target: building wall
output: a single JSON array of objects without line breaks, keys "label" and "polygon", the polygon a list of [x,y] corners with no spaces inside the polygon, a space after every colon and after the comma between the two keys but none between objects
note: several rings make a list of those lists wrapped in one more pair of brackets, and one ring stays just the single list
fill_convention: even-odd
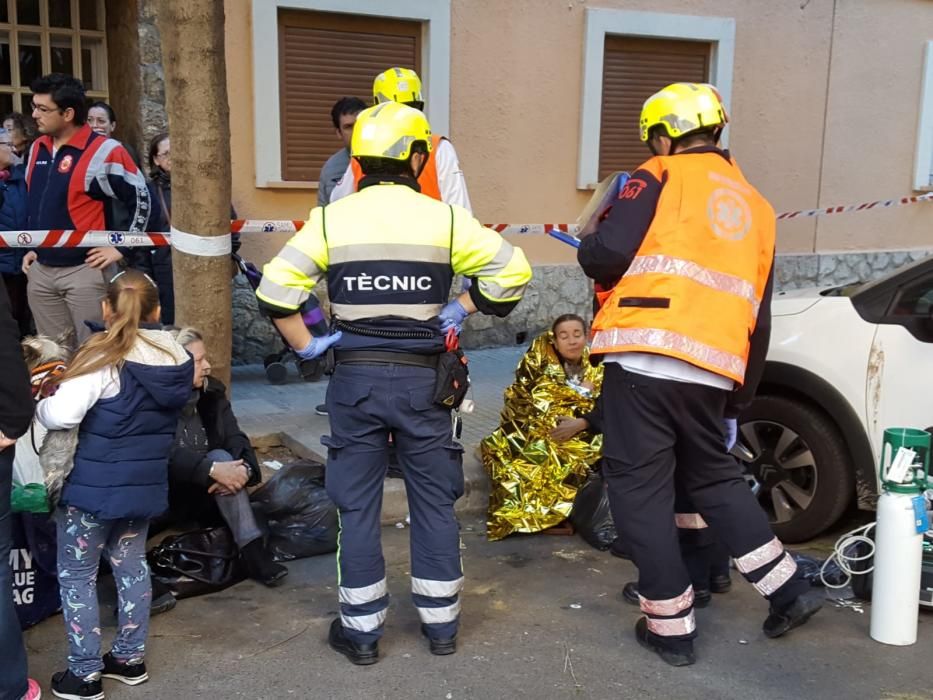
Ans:
[{"label": "building wall", "polygon": [[[756,0],[451,0],[451,136],[458,147],[477,215],[486,222],[573,222],[590,195],[576,189],[585,13],[588,7],[731,17],[737,22],[730,146],[747,174],[780,211],[899,196],[910,193],[922,69],[923,44],[933,23],[933,3],[917,0],[813,0],[790,3]],[[227,0],[227,58],[233,134],[234,200],[243,215],[255,218],[303,218],[316,195],[312,190],[256,189],[253,139],[276,125],[253,123],[251,51],[263,49],[252,45],[249,2]],[[779,251],[793,253],[920,247],[926,243],[924,206],[779,224]],[[573,262],[571,249],[539,237],[519,237],[534,263]],[[247,243],[245,252],[260,261],[273,253],[283,238],[270,236]]]},{"label": "building wall", "polygon": [[[911,192],[924,45],[933,22],[933,3],[920,0],[795,0],[465,0],[452,0],[450,135],[458,147],[477,215],[485,222],[574,222],[590,194],[576,189],[586,8],[601,8],[734,18],[736,28],[729,145],[748,176],[780,211],[900,196]],[[930,249],[929,204],[911,207],[778,223],[778,288],[845,282],[879,276]],[[256,219],[302,219],[316,200],[315,190],[256,188],[255,147],[278,125],[254,121],[252,52],[268,50],[261,38],[254,46],[251,1],[225,0],[228,91],[230,103],[233,200],[241,216]],[[472,318],[465,339],[472,347],[517,342],[545,328],[557,312],[588,312],[588,287],[569,247],[545,236],[513,236],[536,267],[536,278],[525,300],[505,323]],[[111,93],[130,90],[138,79],[140,100],[138,128],[128,128],[130,139],[150,136],[165,125],[161,56],[152,0],[140,0],[112,15],[115,24],[124,24],[138,11],[139,43],[113,41]],[[236,362],[256,362],[279,345],[268,321],[258,316],[252,293],[239,278],[234,301]],[[283,234],[244,235],[243,256],[261,265],[288,239]],[[138,72],[122,69],[122,61],[140,65]],[[119,10],[117,0],[108,0],[108,8]]]}]

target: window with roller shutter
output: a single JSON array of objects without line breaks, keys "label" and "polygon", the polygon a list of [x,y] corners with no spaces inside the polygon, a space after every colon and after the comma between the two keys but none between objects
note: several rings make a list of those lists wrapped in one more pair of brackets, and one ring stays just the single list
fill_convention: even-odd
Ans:
[{"label": "window with roller shutter", "polygon": [[639,137],[639,117],[644,102],[650,95],[672,82],[709,82],[711,44],[707,42],[640,38],[606,35],[605,41],[603,72],[602,105],[599,150],[599,180],[618,170],[631,171],[648,158],[651,154]]},{"label": "window with roller shutter", "polygon": [[420,22],[308,11],[281,11],[278,16],[281,132],[282,136],[282,176],[287,181],[316,182],[323,164],[341,145],[331,121],[330,110],[337,100],[345,96],[357,96],[368,104],[371,100],[373,79],[384,69],[395,66],[411,68],[421,73],[421,46],[423,26]]}]

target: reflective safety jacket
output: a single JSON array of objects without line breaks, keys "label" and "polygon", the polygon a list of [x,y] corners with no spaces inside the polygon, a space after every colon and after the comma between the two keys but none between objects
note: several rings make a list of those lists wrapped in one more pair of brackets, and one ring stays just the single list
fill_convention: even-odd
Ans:
[{"label": "reflective safety jacket", "polygon": [[480,312],[505,317],[521,298],[532,272],[521,249],[513,246],[494,231],[484,227],[464,209],[421,195],[401,180],[367,177],[361,182],[361,192],[324,207],[313,208],[307,223],[263,269],[263,277],[256,294],[262,307],[269,315],[280,317],[296,313],[319,281],[326,277],[333,319],[356,330],[341,326],[344,335],[338,347],[345,349],[383,349],[428,353],[440,352],[444,346],[437,315],[449,298],[453,275],[460,274],[473,279],[470,296]]},{"label": "reflective safety jacket", "polygon": [[[745,381],[751,334],[755,329],[773,263],[776,224],[774,210],[764,197],[747,182],[735,162],[719,153],[710,152],[652,158],[639,168],[663,184],[652,220],[631,264],[605,300],[593,324],[592,353],[649,352],[676,358],[741,383]],[[637,185],[624,189],[620,196],[638,197]]]}]

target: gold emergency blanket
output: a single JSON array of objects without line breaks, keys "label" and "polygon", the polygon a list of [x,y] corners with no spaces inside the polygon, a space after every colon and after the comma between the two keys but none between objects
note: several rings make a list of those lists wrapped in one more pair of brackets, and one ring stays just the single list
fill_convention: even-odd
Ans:
[{"label": "gold emergency blanket", "polygon": [[[579,486],[583,483],[589,467],[597,461],[601,454],[602,436],[583,431],[566,442],[557,443],[548,436],[560,416],[579,417],[592,410],[602,382],[602,366],[591,367],[586,349],[582,359],[582,376],[569,379],[560,362],[549,332],[536,338],[518,366],[515,380],[505,392],[499,427],[481,442],[483,464],[490,479],[490,498],[487,522],[487,537],[492,541],[501,539],[514,532],[533,533],[555,526],[569,516]],[[586,383],[593,385],[591,392],[579,385]]]}]

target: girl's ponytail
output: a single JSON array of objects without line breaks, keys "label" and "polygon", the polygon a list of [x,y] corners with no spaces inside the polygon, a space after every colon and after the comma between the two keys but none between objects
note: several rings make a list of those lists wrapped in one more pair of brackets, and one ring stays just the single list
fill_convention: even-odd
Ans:
[{"label": "girl's ponytail", "polygon": [[108,286],[106,300],[111,312],[107,332],[97,334],[88,339],[78,351],[65,373],[59,378],[59,382],[92,373],[109,365],[120,367],[138,340],[140,323],[153,315],[159,306],[158,290],[154,282],[145,274],[133,269],[127,269],[114,277]]}]

